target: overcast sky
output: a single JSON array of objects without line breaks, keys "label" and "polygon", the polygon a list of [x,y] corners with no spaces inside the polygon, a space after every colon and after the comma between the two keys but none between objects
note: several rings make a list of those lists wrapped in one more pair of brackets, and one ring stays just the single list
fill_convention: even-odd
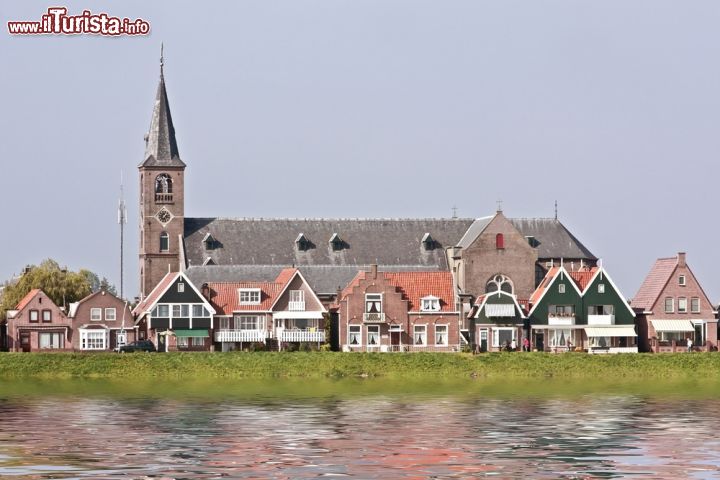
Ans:
[{"label": "overcast sky", "polygon": [[12,38],[5,29],[7,20],[38,20],[50,3],[17,1],[0,3],[0,155],[2,174],[0,278],[7,279],[27,265],[51,257],[73,269],[86,267],[119,284],[119,230],[115,220],[121,170],[125,174],[129,221],[126,236],[126,294],[135,296],[138,286],[137,181],[158,80],[160,43],[165,42],[165,76],[181,157],[186,163],[186,215],[245,217],[449,217],[455,204],[461,217],[479,217],[493,213],[499,198],[508,217],[551,217],[557,199],[560,219],[604,264],[627,297],[633,296],[656,258],[687,250],[688,261],[714,303],[720,299],[716,180],[720,167],[720,1],[479,1],[357,0],[201,2],[63,2],[73,14],[84,10],[150,21],[152,32],[144,37],[49,36]]}]

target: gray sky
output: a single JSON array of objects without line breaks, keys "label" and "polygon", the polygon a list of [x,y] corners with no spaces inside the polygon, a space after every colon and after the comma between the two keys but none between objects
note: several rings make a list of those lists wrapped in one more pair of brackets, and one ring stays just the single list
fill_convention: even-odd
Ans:
[{"label": "gray sky", "polygon": [[716,248],[716,179],[720,170],[720,1],[423,1],[365,0],[201,2],[66,2],[71,14],[86,10],[149,20],[153,32],[147,37],[44,36],[11,38],[6,29],[7,20],[38,20],[50,3],[17,1],[0,3],[0,93],[0,155],[3,185],[0,278],[6,279],[26,265],[51,257],[74,269],[86,267],[119,283],[119,231],[115,220],[120,172],[124,170],[129,217],[126,239],[126,294],[137,293],[137,165],[142,159],[159,72],[159,46],[164,41],[167,87],[182,160],[186,161],[186,215],[245,217],[449,217],[454,203],[464,218],[491,214],[501,198],[506,216],[550,217],[557,198],[561,220],[600,258],[627,297],[632,297],[655,259],[682,250],[714,303],[720,298],[720,249]]}]

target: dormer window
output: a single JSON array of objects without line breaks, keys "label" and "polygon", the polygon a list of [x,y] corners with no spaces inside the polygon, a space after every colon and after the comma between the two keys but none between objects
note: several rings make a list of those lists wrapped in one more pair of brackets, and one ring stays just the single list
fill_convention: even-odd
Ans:
[{"label": "dormer window", "polygon": [[258,288],[253,288],[247,289],[243,288],[239,290],[239,303],[242,305],[249,305],[260,304],[261,294],[261,290]]},{"label": "dormer window", "polygon": [[429,232],[426,232],[422,238],[422,246],[425,251],[430,251],[434,250],[436,246],[436,242],[431,236]]},{"label": "dormer window", "polygon": [[505,248],[504,241],[504,236],[502,233],[498,233],[496,236],[496,249],[503,249]]},{"label": "dormer window", "polygon": [[303,233],[300,233],[296,239],[295,242],[297,249],[301,251],[306,251],[311,248],[311,243]]},{"label": "dormer window", "polygon": [[432,296],[426,296],[421,299],[421,311],[428,312],[435,312],[440,311],[440,301],[438,297]]},{"label": "dormer window", "polygon": [[344,243],[337,233],[333,233],[329,241],[330,246],[333,251],[339,251],[343,249],[344,245]]},{"label": "dormer window", "polygon": [[208,232],[204,237],[202,241],[204,246],[205,250],[212,250],[215,248],[216,242],[213,236]]},{"label": "dormer window", "polygon": [[686,279],[685,275],[680,275],[678,278],[678,282],[679,286],[686,286]]}]

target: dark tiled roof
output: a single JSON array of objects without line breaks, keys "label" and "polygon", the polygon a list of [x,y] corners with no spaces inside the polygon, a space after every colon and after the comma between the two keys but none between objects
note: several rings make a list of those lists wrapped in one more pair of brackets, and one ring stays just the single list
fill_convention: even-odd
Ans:
[{"label": "dark tiled roof", "polygon": [[530,236],[534,237],[537,243],[538,259],[576,259],[597,260],[597,258],[574,236],[567,229],[559,220],[548,218],[514,218],[510,220],[515,227],[526,237]]},{"label": "dark tiled roof", "polygon": [[180,159],[175,133],[165,86],[164,76],[161,69],[161,75],[152,115],[150,127],[146,140],[146,148],[144,160],[140,165],[146,167],[159,166],[184,167],[185,165]]},{"label": "dark tiled roof", "polygon": [[[329,265],[351,265],[357,268],[374,263],[382,265],[414,265],[435,268],[448,269],[444,248],[455,246],[474,221],[473,219],[243,219],[185,218],[184,245],[189,266],[202,265],[209,256],[218,265],[276,265],[280,266]],[[207,249],[203,239],[209,232],[215,240],[211,249]],[[431,250],[421,241],[427,232],[433,240]],[[335,233],[340,242],[329,242]],[[303,236],[306,242],[298,242]]]},{"label": "dark tiled roof", "polygon": [[[257,282],[275,282],[284,267],[280,265],[237,265],[231,266],[216,265],[212,266],[194,266],[187,269],[185,273],[195,286],[200,287],[203,283],[252,281]],[[370,266],[362,265],[314,265],[310,266],[302,266],[298,268],[312,289],[318,294],[335,294],[338,288],[344,289],[360,270],[367,270]],[[396,271],[427,271],[429,267],[415,266],[394,266],[378,266],[379,271],[391,270]]]}]

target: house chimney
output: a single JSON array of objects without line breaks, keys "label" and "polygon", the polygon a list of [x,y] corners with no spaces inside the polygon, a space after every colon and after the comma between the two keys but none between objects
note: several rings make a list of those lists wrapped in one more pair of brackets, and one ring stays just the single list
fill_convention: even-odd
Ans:
[{"label": "house chimney", "polygon": [[377,279],[377,268],[378,268],[377,264],[373,264],[371,265],[370,266],[370,270],[371,278],[373,279]]},{"label": "house chimney", "polygon": [[686,267],[686,253],[684,252],[679,252],[677,256],[677,262],[679,267]]},{"label": "house chimney", "polygon": [[209,286],[207,283],[203,283],[201,287],[201,292],[202,296],[206,298],[208,301],[210,298],[210,291]]}]

